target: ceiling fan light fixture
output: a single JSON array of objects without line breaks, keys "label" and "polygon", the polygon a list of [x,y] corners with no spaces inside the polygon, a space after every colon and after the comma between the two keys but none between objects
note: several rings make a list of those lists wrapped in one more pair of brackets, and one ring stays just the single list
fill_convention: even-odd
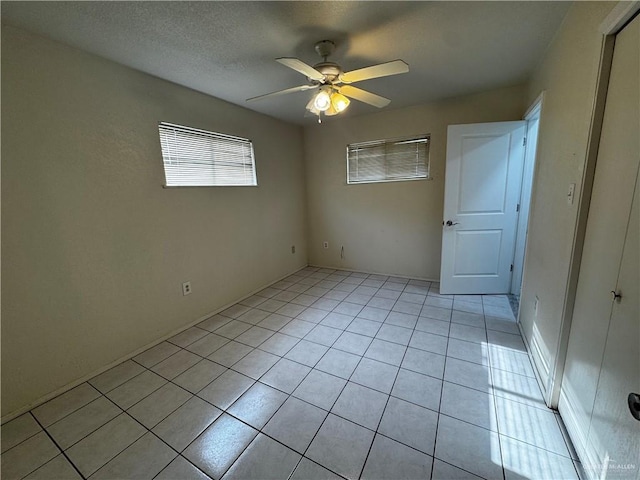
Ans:
[{"label": "ceiling fan light fixture", "polygon": [[329,109],[324,112],[326,116],[332,116],[336,115],[340,113],[338,110],[336,110],[333,104],[334,103],[332,103]]},{"label": "ceiling fan light fixture", "polygon": [[324,40],[316,43],[315,50],[322,57],[322,61],[312,66],[297,58],[289,57],[276,58],[277,62],[307,77],[308,84],[297,86],[247,99],[247,102],[291,93],[317,89],[306,106],[306,110],[313,115],[317,115],[320,123],[322,112],[327,116],[337,115],[349,107],[351,99],[379,108],[383,108],[389,104],[391,100],[350,85],[356,82],[406,73],[410,70],[408,64],[401,59],[344,72],[340,65],[326,59],[335,51],[335,43],[329,40]]},{"label": "ceiling fan light fixture", "polygon": [[325,89],[321,89],[318,93],[314,98],[313,103],[314,108],[319,111],[323,112],[328,110],[331,106],[331,99],[329,93]]},{"label": "ceiling fan light fixture", "polygon": [[338,92],[334,92],[331,96],[331,104],[336,113],[339,113],[345,110],[350,104],[350,100],[345,96]]},{"label": "ceiling fan light fixture", "polygon": [[311,113],[315,115],[319,115],[320,113],[321,112],[317,109],[316,108],[314,104],[315,100],[315,94],[311,99],[306,106],[306,110]]}]

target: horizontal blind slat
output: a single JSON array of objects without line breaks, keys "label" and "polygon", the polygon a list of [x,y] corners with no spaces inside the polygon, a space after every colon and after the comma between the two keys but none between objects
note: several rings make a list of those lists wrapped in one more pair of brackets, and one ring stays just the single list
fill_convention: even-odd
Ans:
[{"label": "horizontal blind slat", "polygon": [[429,142],[431,138],[427,135],[417,137],[392,141],[386,140],[372,141],[347,145],[347,155],[348,183],[365,183],[429,178]]},{"label": "horizontal blind slat", "polygon": [[228,186],[257,185],[253,149],[251,140],[162,122],[159,126],[159,132],[162,151],[166,182],[167,186],[216,186],[221,185]]}]

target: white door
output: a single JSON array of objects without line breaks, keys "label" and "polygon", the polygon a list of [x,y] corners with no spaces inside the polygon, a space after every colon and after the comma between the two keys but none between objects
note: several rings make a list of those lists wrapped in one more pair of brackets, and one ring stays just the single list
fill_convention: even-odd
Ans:
[{"label": "white door", "polygon": [[[638,212],[640,153],[638,134],[640,130],[640,91],[640,17],[636,17],[616,38],[586,231],[559,401],[559,410],[576,449],[584,465],[588,465],[587,474],[588,478],[640,478],[640,423],[632,417],[627,404],[627,397],[630,392],[640,393],[640,334],[638,264]],[[612,290],[623,295],[619,302],[612,299]]]},{"label": "white door", "polygon": [[455,125],[448,126],[440,289],[442,294],[494,294],[509,293],[518,214],[517,207],[520,193],[524,156],[524,138],[526,125],[524,121]]},{"label": "white door", "polygon": [[635,195],[623,252],[620,271],[614,292],[621,297],[612,301],[612,312],[596,394],[587,441],[587,451],[597,452],[598,478],[619,478],[640,479],[640,397],[629,398],[629,394],[640,394],[640,303],[638,294],[640,283],[640,177],[636,182]]}]

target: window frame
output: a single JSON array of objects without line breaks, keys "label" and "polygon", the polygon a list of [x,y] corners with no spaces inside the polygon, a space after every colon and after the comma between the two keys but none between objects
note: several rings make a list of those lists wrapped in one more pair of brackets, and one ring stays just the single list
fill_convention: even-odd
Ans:
[{"label": "window frame", "polygon": [[[158,122],[158,131],[162,160],[163,171],[165,180],[162,186],[169,189],[176,188],[241,187],[258,187],[257,172],[253,142],[247,138],[206,130],[168,122]],[[251,159],[251,177],[251,183],[223,183],[181,184],[169,184],[166,168],[171,156],[170,154],[166,153],[163,144],[163,130],[166,132],[171,129],[196,136],[202,139],[207,137],[212,138],[219,142],[229,141],[236,142],[236,146],[244,147],[248,147],[248,156],[242,157],[246,160]],[[217,163],[212,159],[210,165],[214,166]]]},{"label": "window frame", "polygon": [[[394,138],[351,143],[346,145],[346,185],[352,185],[400,182],[410,181],[431,180],[430,161],[430,154],[431,134],[419,134],[406,137],[398,137]],[[361,147],[403,143],[401,142],[412,143],[423,139],[426,146],[425,161],[426,176],[402,177],[397,178],[389,177],[374,180],[350,181],[350,170],[351,164],[350,153],[354,147]]]}]

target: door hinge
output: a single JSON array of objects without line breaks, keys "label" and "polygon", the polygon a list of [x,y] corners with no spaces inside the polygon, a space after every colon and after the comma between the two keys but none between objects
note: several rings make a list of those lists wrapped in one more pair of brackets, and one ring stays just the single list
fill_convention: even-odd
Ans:
[{"label": "door hinge", "polygon": [[512,263],[510,266],[510,270],[512,273],[514,265]]},{"label": "door hinge", "polygon": [[526,139],[527,141],[526,137],[523,137],[523,146],[526,146]]},{"label": "door hinge", "polygon": [[516,206],[516,212],[519,212],[520,210],[520,206],[519,202]]}]

